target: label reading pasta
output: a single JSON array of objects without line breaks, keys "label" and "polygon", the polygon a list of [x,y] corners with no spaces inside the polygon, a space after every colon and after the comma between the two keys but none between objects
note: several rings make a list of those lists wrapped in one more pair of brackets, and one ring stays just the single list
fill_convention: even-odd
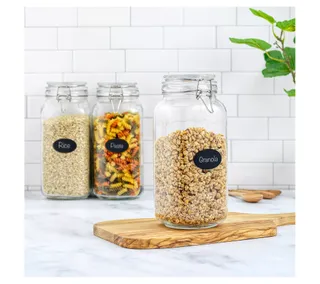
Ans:
[{"label": "label reading pasta", "polygon": [[120,153],[126,151],[128,149],[129,145],[127,142],[127,141],[120,139],[112,139],[108,141],[107,141],[105,146],[108,151],[116,153]]},{"label": "label reading pasta", "polygon": [[202,169],[212,169],[218,167],[222,160],[221,155],[217,150],[211,149],[204,149],[206,150],[199,151],[194,157],[194,162],[196,166]]},{"label": "label reading pasta", "polygon": [[58,152],[63,153],[69,153],[74,151],[77,147],[77,146],[76,142],[70,139],[58,139],[60,140],[56,140],[53,144],[53,148]]}]

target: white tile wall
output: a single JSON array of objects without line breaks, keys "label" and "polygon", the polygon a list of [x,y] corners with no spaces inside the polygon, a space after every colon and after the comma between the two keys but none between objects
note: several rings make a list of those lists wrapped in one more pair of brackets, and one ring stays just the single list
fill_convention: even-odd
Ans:
[{"label": "white tile wall", "polygon": [[73,50],[82,49],[110,49],[110,28],[58,28],[58,48],[64,50],[69,50],[69,49]]},{"label": "white tile wall", "polygon": [[[283,90],[293,88],[292,80],[289,76],[272,79],[266,79],[260,74],[264,64],[262,53],[242,45],[231,44],[228,37],[242,37],[259,38],[272,42],[273,38],[270,27],[266,22],[251,15],[247,8],[223,7],[180,7],[144,8],[140,7],[102,8],[76,7],[74,8],[25,8],[25,99],[26,103],[25,122],[25,182],[27,190],[39,190],[41,185],[40,172],[40,109],[44,99],[44,89],[47,81],[88,81],[91,105],[95,100],[96,83],[102,81],[137,81],[141,93],[140,100],[144,107],[143,134],[145,185],[150,188],[153,184],[153,111],[155,106],[161,99],[161,82],[164,75],[179,73],[216,73],[218,82],[218,99],[224,103],[228,111],[229,181],[230,187],[295,189],[295,99],[286,97]],[[260,8],[280,20],[294,17],[295,11],[289,7],[268,7]],[[289,34],[287,40],[291,45],[294,34]]]}]

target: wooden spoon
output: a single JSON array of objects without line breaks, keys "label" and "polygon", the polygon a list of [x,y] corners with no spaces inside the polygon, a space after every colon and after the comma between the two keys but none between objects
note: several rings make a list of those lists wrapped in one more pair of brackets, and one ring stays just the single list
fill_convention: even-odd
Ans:
[{"label": "wooden spoon", "polygon": [[253,193],[262,194],[264,199],[272,199],[276,197],[277,195],[274,193],[262,190],[251,190],[241,189],[236,190],[239,192],[248,193]]},{"label": "wooden spoon", "polygon": [[239,192],[229,191],[229,195],[232,196],[237,197],[241,199],[246,202],[252,203],[256,203],[263,199],[263,195],[262,194],[254,193],[243,193]]}]

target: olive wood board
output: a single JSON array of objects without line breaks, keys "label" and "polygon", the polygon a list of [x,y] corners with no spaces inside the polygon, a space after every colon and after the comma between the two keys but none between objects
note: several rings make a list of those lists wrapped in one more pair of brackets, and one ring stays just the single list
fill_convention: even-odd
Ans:
[{"label": "olive wood board", "polygon": [[245,213],[229,212],[226,220],[221,224],[213,228],[207,229],[189,230],[173,229],[165,227],[161,222],[153,218],[134,219],[130,219],[107,221],[101,222],[94,224],[93,231],[94,235],[108,241],[125,248],[140,249],[172,248],[179,247],[235,241],[277,236],[277,226],[291,225],[295,224],[295,213],[269,214],[251,214]]}]

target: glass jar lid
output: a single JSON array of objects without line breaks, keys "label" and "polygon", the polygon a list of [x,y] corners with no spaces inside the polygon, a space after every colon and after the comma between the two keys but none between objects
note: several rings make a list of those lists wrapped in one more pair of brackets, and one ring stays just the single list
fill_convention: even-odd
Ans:
[{"label": "glass jar lid", "polygon": [[99,82],[98,84],[97,93],[97,97],[138,97],[139,95],[139,91],[137,87],[137,83],[129,82],[120,82],[122,83],[116,82]]},{"label": "glass jar lid", "polygon": [[46,96],[51,97],[58,97],[56,98],[65,97],[86,97],[88,96],[88,92],[86,84],[86,82],[47,82],[46,93],[45,91]]},{"label": "glass jar lid", "polygon": [[182,93],[191,94],[195,92],[207,92],[211,93],[212,92],[217,93],[217,83],[215,80],[215,74],[176,74],[174,75],[165,75],[162,85],[162,92],[166,94],[175,93]]}]

